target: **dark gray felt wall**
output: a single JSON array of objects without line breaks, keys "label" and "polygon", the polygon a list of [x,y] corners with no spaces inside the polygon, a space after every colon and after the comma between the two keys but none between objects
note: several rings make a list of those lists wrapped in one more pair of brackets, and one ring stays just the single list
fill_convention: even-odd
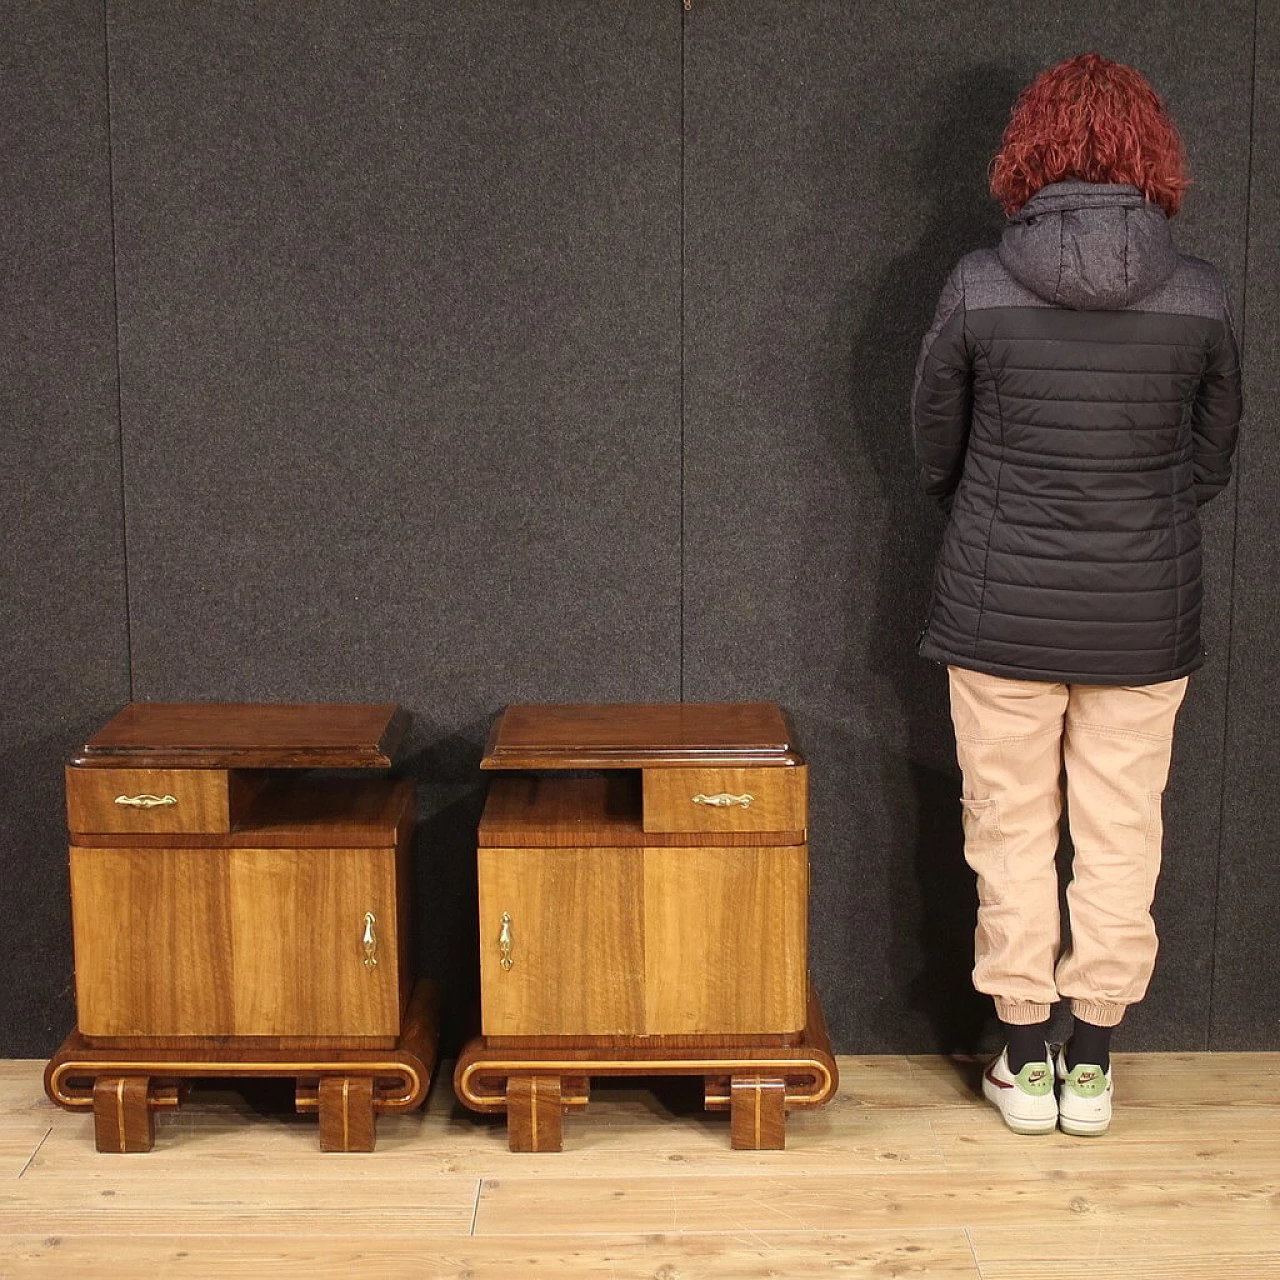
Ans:
[{"label": "dark gray felt wall", "polygon": [[1218,1049],[1276,1048],[1280,1043],[1280,966],[1277,961],[1280,907],[1280,627],[1280,381],[1280,10],[1265,2],[1259,4],[1254,99],[1254,132],[1244,336],[1249,430],[1243,439],[1238,470],[1238,525],[1232,602],[1230,668],[1221,856],[1216,901],[1217,941],[1212,989],[1212,1043]]},{"label": "dark gray felt wall", "polygon": [[35,5],[16,2],[0,6],[0,470],[5,483],[0,507],[2,651],[0,677],[0,1056],[46,1053],[66,1034],[73,1009],[62,770],[68,751],[129,696],[125,561],[120,520],[121,489],[114,316],[107,93],[101,10],[72,0]]},{"label": "dark gray felt wall", "polygon": [[59,763],[117,704],[135,699],[400,700],[416,718],[408,769],[422,784],[416,879],[419,967],[451,984],[457,1025],[475,992],[473,835],[482,795],[476,766],[488,721],[504,702],[776,698],[792,709],[813,766],[813,968],[840,1051],[971,1048],[989,1034],[987,1007],[967,990],[974,895],[962,856],[943,674],[912,655],[940,527],[914,490],[905,407],[916,346],[951,261],[1000,232],[981,178],[1017,89],[1043,65],[1089,46],[1138,64],[1166,94],[1186,136],[1198,185],[1177,228],[1180,244],[1224,267],[1244,323],[1252,405],[1239,482],[1207,514],[1210,666],[1195,680],[1177,744],[1159,913],[1165,948],[1149,1000],[1131,1016],[1125,1043],[1145,1048],[1280,1047],[1280,1006],[1267,924],[1280,888],[1268,829],[1280,694],[1272,669],[1276,364],[1280,25],[1261,5],[1253,134],[1255,4],[1145,4],[1143,21],[1104,3],[1014,4],[993,28],[981,3],[724,0],[573,0],[199,5],[113,2],[0,6],[5,308],[0,319],[7,546],[4,785],[0,864],[6,909],[0,1055],[48,1054],[73,1020]]}]

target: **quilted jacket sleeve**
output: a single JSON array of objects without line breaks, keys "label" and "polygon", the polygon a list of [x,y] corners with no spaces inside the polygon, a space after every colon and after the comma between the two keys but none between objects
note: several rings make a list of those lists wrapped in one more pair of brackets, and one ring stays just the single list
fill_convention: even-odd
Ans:
[{"label": "quilted jacket sleeve", "polygon": [[1224,322],[1222,336],[1210,347],[1206,366],[1192,411],[1193,451],[1193,470],[1197,505],[1202,505],[1218,494],[1228,484],[1242,409],[1241,376],[1236,338],[1224,287],[1223,292],[1223,310]]},{"label": "quilted jacket sleeve", "polygon": [[913,439],[921,487],[947,509],[963,472],[972,401],[972,361],[966,340],[962,263],[953,270],[943,289],[932,324],[923,340],[917,364],[912,401]]}]

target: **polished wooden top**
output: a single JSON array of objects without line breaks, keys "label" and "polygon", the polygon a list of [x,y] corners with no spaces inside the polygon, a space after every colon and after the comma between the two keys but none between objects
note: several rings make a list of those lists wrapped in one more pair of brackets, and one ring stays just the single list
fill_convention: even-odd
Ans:
[{"label": "polished wooden top", "polygon": [[487,769],[587,769],[668,766],[711,766],[792,765],[804,763],[785,713],[774,703],[667,704],[511,705],[493,725],[480,767]]},{"label": "polished wooden top", "polygon": [[136,703],[128,704],[86,743],[71,764],[103,767],[280,768],[388,768],[409,726],[408,714],[394,704]]}]

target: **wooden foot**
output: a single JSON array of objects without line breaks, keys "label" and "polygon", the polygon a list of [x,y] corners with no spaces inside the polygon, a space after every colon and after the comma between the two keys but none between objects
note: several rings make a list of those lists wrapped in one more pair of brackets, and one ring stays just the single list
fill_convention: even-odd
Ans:
[{"label": "wooden foot", "polygon": [[562,1125],[563,1105],[560,1076],[513,1076],[508,1081],[506,1093],[509,1145],[510,1150],[525,1152],[560,1152],[563,1144]]},{"label": "wooden foot", "polygon": [[326,1076],[319,1079],[318,1102],[320,1133],[320,1149],[325,1152],[368,1152],[374,1150],[376,1138],[373,1102],[373,1078],[365,1076]]},{"label": "wooden foot", "polygon": [[561,1102],[564,1109],[583,1109],[588,1105],[590,1098],[590,1078],[586,1076],[560,1076]]},{"label": "wooden foot", "polygon": [[738,1150],[781,1150],[785,1148],[785,1079],[753,1076],[732,1078],[731,1089],[731,1146]]},{"label": "wooden foot", "polygon": [[93,1083],[93,1103],[96,1148],[100,1152],[149,1152],[154,1144],[154,1118],[149,1101],[149,1078],[144,1076],[99,1076]]}]

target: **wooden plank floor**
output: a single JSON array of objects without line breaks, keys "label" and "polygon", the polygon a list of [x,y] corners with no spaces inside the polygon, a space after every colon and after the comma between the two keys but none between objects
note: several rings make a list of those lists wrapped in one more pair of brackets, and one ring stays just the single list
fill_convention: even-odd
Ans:
[{"label": "wooden plank floor", "polygon": [[975,1280],[1067,1280],[1074,1275],[1131,1280],[1280,1280],[1280,1054],[1117,1056],[1119,1103],[1111,1134],[1099,1140],[1014,1136],[973,1093],[978,1067],[941,1058],[843,1058],[841,1094],[825,1109],[790,1117],[786,1153],[731,1152],[727,1116],[703,1114],[687,1082],[662,1082],[656,1092],[629,1082],[598,1084],[588,1111],[567,1116],[562,1155],[517,1155],[507,1152],[503,1125],[459,1109],[442,1072],[422,1113],[381,1119],[376,1153],[326,1156],[318,1151],[316,1121],[269,1107],[286,1099],[207,1090],[178,1113],[160,1113],[154,1152],[125,1156],[96,1154],[91,1116],[62,1112],[44,1100],[39,1062],[0,1062],[0,1276],[345,1277],[356,1274],[520,1280],[525,1277],[951,1277]]}]

